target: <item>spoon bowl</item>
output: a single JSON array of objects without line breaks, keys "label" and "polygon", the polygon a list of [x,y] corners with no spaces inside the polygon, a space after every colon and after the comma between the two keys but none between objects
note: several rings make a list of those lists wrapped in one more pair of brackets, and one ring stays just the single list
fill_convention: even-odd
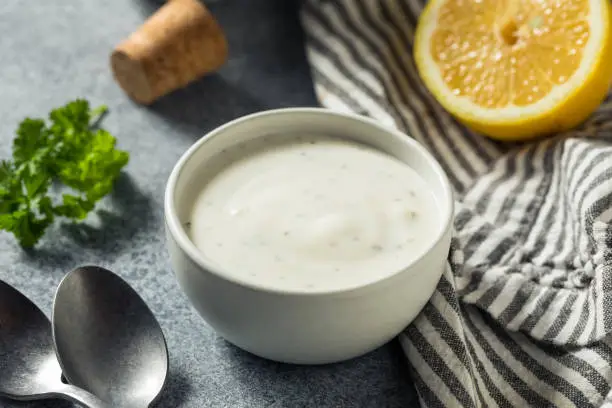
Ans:
[{"label": "spoon bowl", "polygon": [[31,399],[38,395],[43,396],[51,392],[54,384],[61,380],[61,370],[58,364],[53,347],[53,341],[51,333],[51,324],[43,312],[25,296],[8,284],[0,281],[0,368],[0,393],[15,399]]},{"label": "spoon bowl", "polygon": [[64,277],[57,290],[54,302],[52,319],[54,340],[58,358],[66,378],[69,382],[94,394],[114,407],[145,408],[157,400],[165,384],[168,371],[168,355],[166,342],[161,328],[148,306],[127,282],[109,270],[95,266],[83,266],[72,271]]},{"label": "spoon bowl", "polygon": [[71,385],[63,383],[61,379],[61,369],[55,354],[50,321],[42,311],[22,293],[5,282],[0,281],[0,396],[23,401],[50,398],[64,398],[92,408],[97,407],[103,407],[103,403],[93,396]]}]

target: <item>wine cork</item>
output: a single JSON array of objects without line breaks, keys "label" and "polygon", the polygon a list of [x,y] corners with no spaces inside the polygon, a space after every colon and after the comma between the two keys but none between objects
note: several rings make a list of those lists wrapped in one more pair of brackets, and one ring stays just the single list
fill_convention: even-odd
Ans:
[{"label": "wine cork", "polygon": [[182,87],[199,78],[220,68],[226,62],[228,51],[227,42],[223,31],[206,7],[198,0],[171,0],[166,3],[130,36],[116,47],[111,56],[111,66],[115,79],[123,90],[134,100],[143,104],[150,104],[162,96]]}]

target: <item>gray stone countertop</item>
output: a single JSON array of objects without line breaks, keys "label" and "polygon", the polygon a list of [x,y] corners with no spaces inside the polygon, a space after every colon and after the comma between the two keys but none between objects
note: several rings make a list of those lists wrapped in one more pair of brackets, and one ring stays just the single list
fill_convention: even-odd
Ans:
[{"label": "gray stone countertop", "polygon": [[[196,140],[214,127],[239,116],[267,108],[317,105],[305,57],[296,0],[217,0],[210,7],[225,29],[230,43],[230,59],[221,71],[159,101],[149,108],[131,102],[113,81],[108,64],[110,50],[141,23],[157,6],[153,0],[55,1],[33,0],[29,1],[3,0],[0,10],[0,158],[9,157],[15,127],[25,116],[42,117],[51,109],[77,97],[87,97],[94,105],[105,104],[111,109],[103,125],[119,139],[119,147],[131,152],[131,160],[113,195],[102,202],[97,212],[81,226],[64,224],[55,226],[33,252],[23,252],[8,234],[0,233],[0,278],[22,290],[49,315],[53,293],[64,273],[81,264],[95,264],[107,267],[121,275],[141,294],[159,319],[167,338],[170,353],[171,377],[157,407],[229,407],[233,408],[282,407],[417,407],[418,403],[409,375],[407,364],[398,344],[394,342],[367,355],[345,363],[316,367],[293,366],[274,363],[250,355],[225,342],[198,316],[178,287],[168,261],[163,230],[163,193],[166,180],[176,160]],[[19,404],[0,399],[0,407],[70,407],[68,403],[56,401]]]}]

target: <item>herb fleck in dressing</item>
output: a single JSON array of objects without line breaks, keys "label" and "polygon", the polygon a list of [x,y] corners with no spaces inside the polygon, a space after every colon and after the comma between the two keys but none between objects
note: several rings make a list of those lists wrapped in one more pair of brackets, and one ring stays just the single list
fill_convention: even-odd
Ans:
[{"label": "herb fleck in dressing", "polygon": [[207,257],[238,278],[280,289],[299,289],[303,290],[336,289],[362,284],[394,273],[424,253],[439,231],[437,203],[427,184],[413,169],[396,159],[372,148],[342,139],[320,136],[302,138],[276,137],[246,143],[227,150],[215,158],[215,162],[207,165],[201,179],[202,189],[193,205],[189,234],[196,247]]}]

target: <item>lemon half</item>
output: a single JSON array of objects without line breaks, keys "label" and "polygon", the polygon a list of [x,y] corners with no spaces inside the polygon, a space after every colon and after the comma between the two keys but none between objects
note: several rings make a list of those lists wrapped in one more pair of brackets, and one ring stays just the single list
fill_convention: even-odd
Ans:
[{"label": "lemon half", "polygon": [[612,13],[609,0],[430,0],[419,19],[415,36],[414,56],[419,74],[427,87],[443,107],[468,127],[496,139],[505,140],[524,140],[573,128],[592,114],[606,97],[612,78]]}]

